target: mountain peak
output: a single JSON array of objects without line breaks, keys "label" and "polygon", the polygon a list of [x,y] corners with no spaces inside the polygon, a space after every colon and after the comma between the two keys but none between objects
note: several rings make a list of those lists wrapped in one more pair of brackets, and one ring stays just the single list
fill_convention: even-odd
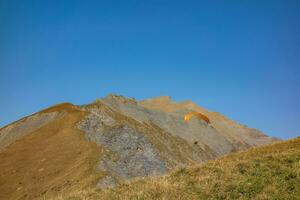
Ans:
[{"label": "mountain peak", "polygon": [[108,94],[107,96],[102,99],[108,101],[113,101],[123,103],[132,103],[137,104],[137,102],[135,98],[131,97],[126,97],[122,95],[116,94]]},{"label": "mountain peak", "polygon": [[[5,191],[5,197],[0,195],[0,199],[21,199],[25,192],[30,200],[39,195],[43,197],[44,191],[55,192],[52,188],[61,188],[67,190],[79,189],[88,184],[96,188],[112,187],[129,180],[141,177],[165,174],[180,166],[186,166],[207,161],[237,150],[243,150],[250,147],[267,144],[277,141],[255,130],[245,127],[202,108],[191,101],[176,102],[172,100],[170,96],[162,96],[137,102],[134,98],[130,98],[115,94],[111,94],[97,100],[93,103],[79,106],[68,103],[58,104],[17,121],[0,129],[0,171],[6,171],[3,177],[3,184],[0,184],[0,191]],[[194,113],[188,117],[192,120],[183,121],[187,113]],[[24,162],[24,158],[29,158],[28,162]],[[36,181],[31,181],[32,177],[36,177]],[[45,181],[45,175],[47,171],[47,181]],[[74,163],[79,166],[74,168]]]}]

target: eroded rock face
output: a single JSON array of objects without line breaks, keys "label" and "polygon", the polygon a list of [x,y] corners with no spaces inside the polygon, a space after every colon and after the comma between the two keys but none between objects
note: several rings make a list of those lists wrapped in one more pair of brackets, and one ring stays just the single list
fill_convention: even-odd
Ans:
[{"label": "eroded rock face", "polygon": [[[193,145],[196,141],[202,148],[206,145],[214,151],[218,155],[223,155],[227,153],[231,152],[234,147],[226,137],[218,132],[214,127],[202,120],[196,119],[191,119],[187,124],[183,119],[185,115],[191,111],[187,109],[179,110],[171,113],[156,109],[149,109],[131,101],[127,101],[121,96],[114,96],[110,95],[100,100],[98,100],[108,106],[115,111],[122,114],[132,118],[142,123],[152,123],[174,135],[179,137]],[[167,105],[167,102],[170,101],[170,97],[165,97],[167,98],[163,98],[163,105]]]},{"label": "eroded rock face", "polygon": [[105,148],[106,152],[104,156],[102,156],[99,166],[99,170],[107,172],[109,175],[98,183],[98,187],[106,187],[111,186],[121,181],[141,177],[152,175],[159,175],[165,173],[167,169],[165,162],[161,158],[158,151],[155,148],[145,136],[144,134],[139,132],[128,125],[123,125],[115,124],[113,119],[99,110],[92,110],[94,111],[78,124],[78,127],[85,132],[88,139],[94,141],[100,146]]},{"label": "eroded rock face", "polygon": [[[118,176],[124,179],[131,179],[137,177],[141,177],[151,175],[159,175],[167,171],[164,161],[160,157],[158,152],[148,140],[140,133],[125,124],[124,126],[116,127],[113,128],[109,131],[102,134],[97,135],[94,139],[96,142],[101,144],[105,147],[111,151],[112,155],[107,156],[102,160],[101,167],[105,169],[109,169],[112,173],[116,172]],[[115,160],[110,157],[115,157]]]}]

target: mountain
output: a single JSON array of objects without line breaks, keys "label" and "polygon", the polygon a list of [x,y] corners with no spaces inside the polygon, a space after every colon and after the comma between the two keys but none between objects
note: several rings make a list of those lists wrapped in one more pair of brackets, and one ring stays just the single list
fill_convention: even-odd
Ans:
[{"label": "mountain", "polygon": [[280,142],[275,144],[254,148],[240,152],[233,153],[225,157],[202,164],[197,164],[190,167],[183,168],[176,170],[168,175],[161,177],[151,177],[144,179],[134,181],[111,189],[101,190],[89,189],[91,190],[82,190],[66,194],[56,197],[50,200],[65,200],[74,199],[97,200],[95,199],[107,200],[112,199],[119,200],[141,199],[145,200],[160,199],[176,199],[187,200],[210,199],[235,199],[252,200],[287,199],[296,200],[300,199],[300,137],[288,141]]},{"label": "mountain", "polygon": [[[59,104],[19,120],[0,129],[0,199],[40,199],[59,193],[76,191],[86,188],[102,188],[113,187],[126,181],[147,176],[157,176],[165,174],[176,168],[183,167],[211,160],[232,152],[246,149],[250,147],[263,145],[278,141],[258,131],[239,124],[217,113],[209,111],[189,101],[177,103],[172,101],[170,97],[161,97],[140,101],[118,95],[109,95],[90,104],[78,106],[68,103]],[[189,120],[184,120],[188,116]]]}]

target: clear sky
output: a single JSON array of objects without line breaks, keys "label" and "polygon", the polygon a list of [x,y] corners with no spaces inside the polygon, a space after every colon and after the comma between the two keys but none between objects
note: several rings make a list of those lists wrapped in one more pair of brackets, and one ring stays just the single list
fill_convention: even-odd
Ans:
[{"label": "clear sky", "polygon": [[285,139],[300,136],[300,1],[278,0],[221,0],[193,1],[159,0],[155,1],[133,0],[109,0],[87,1],[66,0],[32,1],[0,0],[0,126],[4,125],[44,108],[60,102],[71,102],[77,104],[88,103],[109,93],[116,93],[141,99],[163,95],[170,95],[177,101],[189,99],[208,109],[220,112],[236,121],[261,130],[270,135]]}]

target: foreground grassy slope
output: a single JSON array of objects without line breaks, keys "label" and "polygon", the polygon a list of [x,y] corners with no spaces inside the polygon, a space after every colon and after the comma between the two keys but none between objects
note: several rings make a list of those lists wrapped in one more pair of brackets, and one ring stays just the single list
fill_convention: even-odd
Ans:
[{"label": "foreground grassy slope", "polygon": [[95,199],[300,199],[300,137],[292,140],[258,148],[254,148],[244,152],[236,153],[230,155],[223,158],[190,168],[178,170],[167,176],[134,181],[128,184],[124,184],[114,189],[102,190],[87,190],[61,196],[56,198],[60,200]]}]

